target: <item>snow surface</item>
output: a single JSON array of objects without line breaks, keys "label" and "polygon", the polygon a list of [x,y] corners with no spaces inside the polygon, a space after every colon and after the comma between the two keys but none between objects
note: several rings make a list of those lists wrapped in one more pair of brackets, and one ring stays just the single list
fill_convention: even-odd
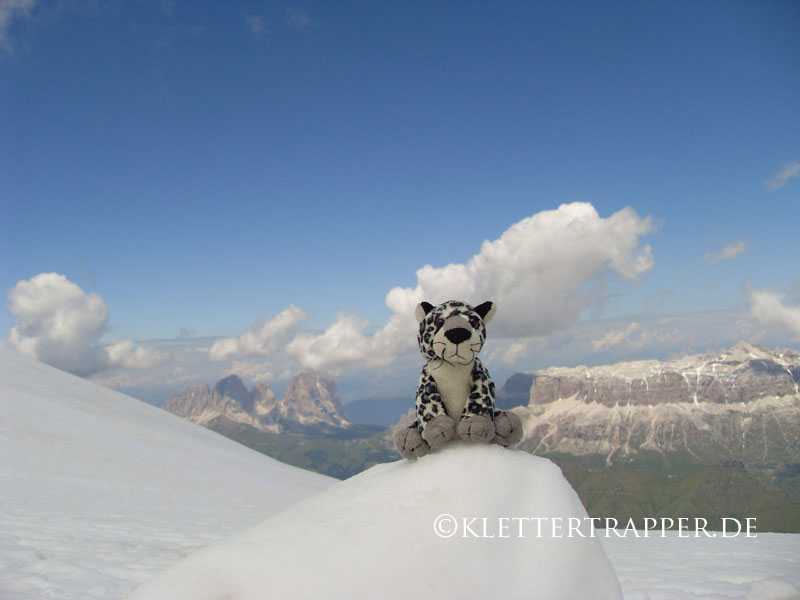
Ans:
[{"label": "snow surface", "polygon": [[[547,461],[496,448],[470,462],[467,477],[447,455],[457,446],[414,463],[402,462],[378,466],[309,500],[298,502],[329,486],[333,480],[288,467],[161,410],[0,349],[0,600],[67,599],[72,600],[121,599],[171,565],[175,565],[134,595],[138,600],[171,586],[184,591],[193,585],[190,575],[232,593],[228,599],[281,598],[269,580],[256,596],[248,595],[270,567],[265,555],[285,567],[285,579],[295,577],[299,585],[318,589],[321,598],[346,597],[330,591],[350,584],[342,577],[355,570],[360,574],[349,583],[372,592],[368,597],[426,597],[430,590],[421,585],[428,572],[458,566],[457,575],[442,574],[449,587],[439,598],[505,597],[506,588],[525,589],[524,597],[548,599],[539,580],[551,578],[548,566],[557,555],[547,551],[543,561],[530,561],[532,540],[431,537],[434,514],[449,497],[443,512],[460,516],[468,508],[486,510],[484,515],[537,516],[546,499],[571,497]],[[800,535],[758,534],[758,538],[679,538],[671,532],[666,538],[604,537],[604,529],[596,532],[620,581],[625,600],[800,600]],[[481,588],[463,593],[457,579],[474,571],[494,583],[491,595]],[[283,536],[296,563],[281,557],[281,548],[267,549],[263,542]],[[563,578],[581,580],[585,570],[574,565]],[[503,456],[500,476],[486,470],[497,456]],[[599,551],[589,549],[594,571],[603,561]],[[236,538],[229,537],[272,516],[276,516]],[[180,591],[174,600],[195,598]],[[383,564],[383,580],[372,571]],[[255,554],[241,556],[248,543]],[[581,509],[570,503],[563,512]],[[330,576],[336,565],[346,570]],[[409,514],[420,510],[418,522]]]},{"label": "snow surface", "polygon": [[644,538],[629,534],[621,538],[611,530],[608,538],[603,530],[599,537],[619,577],[625,600],[800,600],[800,534],[759,533],[756,538],[747,538],[743,535],[727,538],[694,537],[694,532],[689,532],[689,537],[679,538],[676,532],[667,532],[665,537],[660,537],[661,531],[648,533],[654,537]]},{"label": "snow surface", "polygon": [[41,598],[86,600],[121,598],[171,564],[191,552],[258,523],[270,515],[328,487],[334,480],[280,463],[203,428],[150,405],[0,348],[0,600]]},{"label": "snow surface", "polygon": [[[241,535],[185,559],[135,593],[130,600],[163,600],[183,598],[195,600],[258,600],[266,597],[290,599],[345,598],[349,599],[478,598],[573,600],[622,598],[617,579],[598,539],[590,537],[586,513],[577,495],[552,462],[523,452],[492,446],[453,443],[414,462],[402,461],[376,466],[284,511]],[[540,538],[537,524],[511,518],[563,519],[555,538],[552,534],[552,521],[544,521]],[[576,518],[587,537],[567,537],[567,518]],[[437,516],[449,514],[457,521],[441,520],[441,532],[453,537],[442,537],[433,529]],[[509,519],[503,528],[499,524],[502,517]],[[462,519],[471,523],[468,531]]]}]

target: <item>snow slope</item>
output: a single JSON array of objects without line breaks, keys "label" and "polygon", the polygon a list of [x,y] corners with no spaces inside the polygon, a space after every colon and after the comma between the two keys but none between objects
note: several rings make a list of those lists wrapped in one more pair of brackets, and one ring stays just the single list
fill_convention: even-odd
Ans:
[{"label": "snow slope", "polygon": [[667,532],[665,537],[656,536],[647,538],[628,535],[622,538],[613,533],[607,538],[604,531],[599,538],[617,572],[626,600],[800,600],[800,534],[759,533],[756,538],[748,538],[743,535],[725,539],[700,536],[678,537],[677,531]]},{"label": "snow slope", "polygon": [[329,486],[334,480],[276,462],[210,431],[147,404],[0,348],[0,595],[1,599],[65,598],[86,600],[122,598],[138,585],[188,553],[259,522],[270,515]]},{"label": "snow slope", "polygon": [[[618,597],[602,553],[590,544],[558,566],[559,549],[529,536],[524,539],[459,537],[439,538],[433,532],[433,520],[439,511],[459,517],[532,516],[583,511],[554,468],[544,460],[500,448],[452,447],[414,463],[401,462],[379,466],[299,503],[332,484],[333,480],[282,465],[186,421],[122,395],[0,349],[0,600],[64,599],[85,600],[122,598],[169,566],[175,565],[137,592],[135,598],[156,598],[166,590],[174,600],[213,598],[290,598],[302,589],[318,592],[320,598],[357,597],[430,597],[438,585],[447,588],[438,598],[515,597],[499,592],[509,589],[523,597],[549,599],[546,586],[562,581],[578,586],[585,573],[610,583],[609,597]],[[764,534],[751,538],[604,537],[601,529],[599,538],[618,576],[626,600],[800,600],[800,535]],[[349,596],[338,593],[352,585],[359,593]],[[194,577],[206,586],[194,596]],[[229,537],[274,515],[239,537]],[[602,581],[590,598],[602,599]],[[291,593],[282,596],[277,585],[288,586]],[[269,539],[285,546],[268,548]],[[480,521],[471,528],[482,535]]]},{"label": "snow slope", "polygon": [[[443,450],[413,462],[402,461],[378,465],[280,513],[241,535],[185,559],[134,594],[130,600],[259,600],[266,597],[283,599],[335,599],[481,598],[569,600],[622,598],[619,583],[598,539],[591,537],[567,536],[568,517],[581,520],[587,516],[578,497],[553,462],[516,450],[451,442]],[[553,537],[552,521],[526,522],[511,518],[562,518],[559,532]],[[440,535],[435,530],[436,517],[445,514],[453,517],[438,520]],[[589,534],[588,522],[583,520],[581,530]],[[545,523],[540,536],[537,523]],[[507,517],[505,528],[498,519]]]}]

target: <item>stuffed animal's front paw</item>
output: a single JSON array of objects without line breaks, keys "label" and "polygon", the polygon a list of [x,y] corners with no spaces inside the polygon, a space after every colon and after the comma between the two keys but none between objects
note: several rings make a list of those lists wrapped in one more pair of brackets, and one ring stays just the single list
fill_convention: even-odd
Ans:
[{"label": "stuffed animal's front paw", "polygon": [[456,424],[454,420],[446,415],[439,415],[426,424],[422,432],[422,438],[429,444],[432,449],[438,448],[448,441],[454,436],[456,429]]},{"label": "stuffed animal's front paw", "polygon": [[467,441],[489,443],[495,436],[495,426],[491,419],[480,415],[471,415],[462,418],[459,422],[457,428],[457,432],[460,437]]},{"label": "stuffed animal's front paw", "polygon": [[395,434],[395,445],[398,452],[403,458],[410,460],[416,459],[427,454],[430,450],[430,445],[423,439],[419,430],[415,427],[402,429]]},{"label": "stuffed animal's front paw", "polygon": [[492,442],[505,447],[515,445],[522,439],[523,431],[522,422],[519,416],[511,412],[504,411],[496,415],[494,420],[495,430],[496,434]]}]

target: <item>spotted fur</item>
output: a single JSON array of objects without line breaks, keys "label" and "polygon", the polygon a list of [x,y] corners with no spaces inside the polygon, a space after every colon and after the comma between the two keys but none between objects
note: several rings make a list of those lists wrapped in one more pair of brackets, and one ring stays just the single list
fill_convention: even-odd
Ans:
[{"label": "spotted fur", "polygon": [[[491,380],[488,372],[479,359],[475,357],[472,372],[472,383],[467,402],[464,407],[461,417],[471,414],[485,416],[492,419],[500,412],[494,408],[495,386]],[[441,414],[446,414],[446,410],[435,381],[429,371],[429,365],[425,364],[422,370],[416,395],[416,413],[417,421],[412,425],[423,429],[422,423],[426,423]]]},{"label": "spotted fur", "polygon": [[468,304],[458,301],[449,301],[430,309],[420,321],[417,338],[420,350],[427,363],[422,370],[416,396],[416,421],[412,426],[424,431],[425,425],[437,416],[448,413],[432,373],[443,364],[441,342],[437,342],[437,334],[450,317],[461,317],[472,330],[470,340],[464,344],[470,346],[463,350],[472,367],[469,373],[471,379],[463,410],[460,415],[448,415],[455,420],[471,415],[479,415],[493,419],[499,412],[494,409],[495,387],[487,370],[476,356],[483,346],[486,338],[486,328],[483,317],[494,307],[489,303],[480,306],[480,312]]}]

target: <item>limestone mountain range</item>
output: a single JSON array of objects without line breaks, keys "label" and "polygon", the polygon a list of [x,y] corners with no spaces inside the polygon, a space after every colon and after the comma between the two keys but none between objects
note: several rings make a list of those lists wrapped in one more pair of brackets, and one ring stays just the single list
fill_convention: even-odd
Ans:
[{"label": "limestone mountain range", "polygon": [[521,404],[512,409],[523,419],[525,436],[519,447],[538,455],[579,457],[585,464],[598,467],[604,465],[667,464],[672,471],[677,464],[691,462],[710,465],[737,464],[795,498],[800,498],[800,353],[792,350],[776,351],[742,341],[728,350],[688,355],[665,361],[632,361],[599,367],[552,368],[513,376],[498,397],[507,404]]}]

